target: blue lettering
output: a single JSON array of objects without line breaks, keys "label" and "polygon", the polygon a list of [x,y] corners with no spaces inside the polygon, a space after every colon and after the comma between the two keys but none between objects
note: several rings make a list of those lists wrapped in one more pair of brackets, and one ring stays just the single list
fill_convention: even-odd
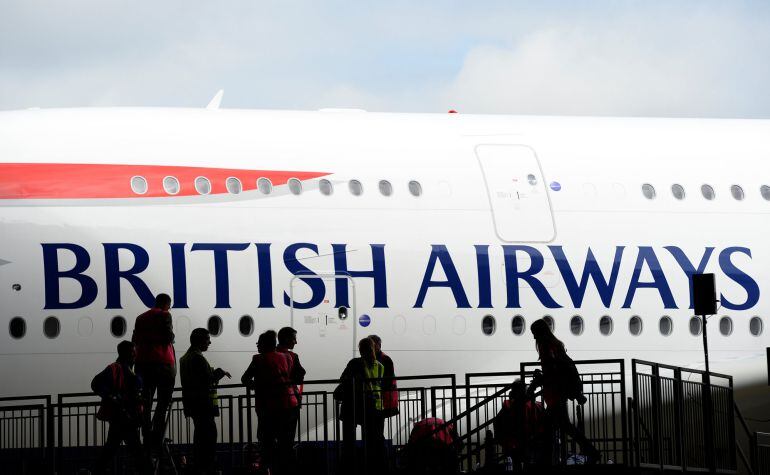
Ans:
[{"label": "blue lettering", "polygon": [[273,297],[272,272],[272,268],[270,250],[271,243],[255,243],[257,250],[259,282],[259,303],[258,308],[274,308]]},{"label": "blue lettering", "polygon": [[[154,303],[154,296],[144,281],[136,275],[146,270],[149,264],[149,255],[145,249],[135,244],[127,243],[104,243],[105,269],[105,278],[107,298],[106,309],[117,309],[122,308],[121,302],[120,279],[124,279],[129,283],[145,306],[152,307]],[[120,270],[120,260],[119,253],[120,249],[128,251],[133,255],[133,264],[131,268],[124,271]]]},{"label": "blue lettering", "polygon": [[479,291],[479,303],[478,308],[492,308],[491,293],[491,276],[490,272],[489,245],[475,245],[477,265],[477,271]]},{"label": "blue lettering", "polygon": [[589,279],[593,280],[605,309],[609,308],[617,281],[623,252],[625,246],[617,246],[616,249],[609,281],[604,276],[590,247],[588,249],[584,267],[579,285],[561,246],[548,246],[555,260],[575,308],[580,308],[584,299]]},{"label": "blue lettering", "polygon": [[695,267],[683,251],[683,250],[675,246],[667,246],[663,248],[670,252],[684,272],[687,278],[689,287],[690,301],[689,307],[690,309],[694,308],[694,301],[691,275],[703,273],[706,269],[709,260],[715,248],[713,247],[706,247],[703,255],[697,267]]},{"label": "blue lettering", "polygon": [[[93,278],[83,274],[90,267],[90,256],[86,249],[75,244],[59,243],[52,243],[48,244],[41,244],[43,250],[45,309],[76,309],[86,307],[95,301],[98,293],[97,285]],[[67,303],[61,302],[59,282],[63,278],[73,279],[81,285],[81,295],[73,302]],[[65,271],[59,270],[58,253],[60,249],[71,251],[75,258],[75,264],[72,269]]]},{"label": "blue lettering", "polygon": [[[374,287],[374,300],[373,307],[378,308],[388,308],[387,297],[386,271],[384,249],[385,244],[370,244],[372,255],[373,269],[370,271],[357,271],[349,270],[347,264],[347,257],[346,244],[332,244],[335,273],[340,274],[348,275],[353,278],[372,278]],[[335,279],[336,299],[337,307],[345,306],[350,307],[349,303],[348,286],[348,278],[343,279]]]},{"label": "blue lettering", "polygon": [[746,310],[752,308],[758,303],[760,296],[760,290],[757,282],[744,272],[736,267],[732,262],[731,258],[732,254],[738,253],[747,255],[750,259],[752,257],[750,249],[742,247],[730,247],[723,250],[719,255],[719,263],[720,267],[726,276],[745,289],[747,296],[745,302],[738,304],[733,303],[726,298],[722,293],[720,297],[722,307],[732,310]]},{"label": "blue lettering", "polygon": [[[521,308],[520,299],[519,280],[523,280],[530,286],[541,303],[548,308],[562,308],[550,295],[543,284],[534,276],[544,268],[544,259],[541,253],[536,249],[530,246],[514,245],[503,245],[507,295],[507,308]],[[531,263],[529,269],[525,271],[518,271],[517,252],[525,252],[530,257]]]},{"label": "blue lettering", "polygon": [[212,251],[214,258],[215,276],[216,298],[215,308],[230,308],[229,295],[229,275],[227,251],[242,251],[248,248],[251,244],[247,243],[219,244],[218,243],[194,243],[190,251]]},{"label": "blue lettering", "polygon": [[[452,259],[445,245],[432,245],[431,253],[418,295],[414,308],[422,308],[428,289],[432,287],[447,287],[451,290],[456,303],[457,308],[471,308],[470,304],[467,297]],[[438,262],[444,271],[447,280],[431,280],[437,263]]]},{"label": "blue lettering", "polygon": [[170,243],[172,264],[173,298],[173,308],[188,308],[187,295],[186,265],[185,254],[185,243]]},{"label": "blue lettering", "polygon": [[[310,243],[295,243],[286,248],[283,255],[284,263],[288,271],[297,276],[318,276],[302,264],[296,257],[296,253],[301,249],[309,249],[318,255],[318,249],[317,245]],[[311,298],[306,302],[292,302],[291,297],[284,291],[284,305],[299,309],[306,309],[318,306],[324,299],[326,292],[325,284],[321,278],[299,278],[308,285],[312,292]]]},{"label": "blue lettering", "polygon": [[[631,308],[632,303],[637,289],[642,288],[653,288],[657,289],[660,296],[666,309],[676,309],[677,307],[669,286],[656,255],[651,247],[645,246],[640,246],[638,255],[625,301],[622,308]],[[639,282],[642,270],[645,264],[649,267],[653,280],[652,282]]]}]

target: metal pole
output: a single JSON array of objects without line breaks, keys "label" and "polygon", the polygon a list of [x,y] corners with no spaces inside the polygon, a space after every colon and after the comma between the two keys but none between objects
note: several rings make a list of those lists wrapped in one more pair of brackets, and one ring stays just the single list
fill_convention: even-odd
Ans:
[{"label": "metal pole", "polygon": [[708,351],[707,328],[707,320],[706,315],[702,315],[703,327],[703,339],[705,363],[705,373],[703,379],[703,406],[706,458],[707,466],[711,474],[716,472],[715,463],[714,444],[713,421],[713,406],[711,394],[710,369]]}]

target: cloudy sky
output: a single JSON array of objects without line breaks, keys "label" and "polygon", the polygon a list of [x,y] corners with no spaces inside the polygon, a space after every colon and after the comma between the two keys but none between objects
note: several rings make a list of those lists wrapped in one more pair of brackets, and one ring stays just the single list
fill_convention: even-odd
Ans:
[{"label": "cloudy sky", "polygon": [[85,106],[152,106],[203,107],[219,88],[226,90],[222,108],[316,109],[322,107],[358,107],[373,111],[443,112],[451,108],[474,113],[727,117],[770,118],[770,1],[596,1],[414,1],[238,0],[226,1],[168,0],[0,0],[0,109]]}]

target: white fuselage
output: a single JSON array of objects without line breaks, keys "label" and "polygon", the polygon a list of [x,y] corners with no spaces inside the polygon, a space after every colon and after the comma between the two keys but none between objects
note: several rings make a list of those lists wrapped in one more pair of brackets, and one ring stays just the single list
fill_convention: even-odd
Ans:
[{"label": "white fuselage", "polygon": [[[187,350],[190,329],[207,325],[211,316],[221,317],[222,331],[210,347],[209,360],[237,375],[247,366],[259,332],[292,324],[299,332],[296,350],[313,379],[337,377],[354,351],[356,339],[376,332],[395,362],[398,374],[457,373],[518,369],[518,362],[537,360],[531,333],[513,333],[511,320],[519,314],[528,325],[547,314],[555,320],[555,332],[574,359],[637,358],[703,368],[702,337],[692,335],[688,262],[698,272],[714,272],[722,307],[708,326],[712,370],[735,375],[738,387],[766,385],[765,347],[770,346],[770,328],[752,335],[751,318],[770,325],[770,202],[760,189],[770,184],[770,121],[517,117],[221,110],[97,109],[0,112],[0,164],[82,164],[83,174],[58,180],[61,196],[40,191],[58,177],[35,181],[35,189],[8,182],[0,184],[0,375],[2,396],[85,391],[92,376],[114,358],[116,343],[131,336],[134,318],[146,309],[139,288],[172,294],[177,353]],[[148,195],[129,193],[131,177],[155,166],[244,170],[241,193],[150,195],[163,189],[159,180],[147,179]],[[135,165],[113,197],[75,197],[67,187],[84,188],[92,166]],[[276,178],[271,194],[260,192],[248,170],[315,172],[316,177],[300,179],[300,195]],[[43,321],[53,315],[61,324],[57,337],[45,337]],[[15,316],[27,323],[23,337],[12,338],[8,328]],[[111,320],[119,315],[128,321],[124,336],[111,335]],[[641,334],[633,336],[628,324],[633,315],[641,318]],[[661,334],[660,319],[667,315],[674,326],[669,336]],[[723,315],[732,319],[732,333],[724,336],[719,329]],[[572,334],[570,322],[576,314],[583,320],[582,334]],[[612,318],[612,332],[602,335],[599,322],[604,315]],[[254,327],[243,336],[238,322],[246,314]],[[495,318],[491,336],[482,331],[484,316]],[[318,186],[322,179],[330,181],[334,191],[326,196]],[[711,185],[716,199],[704,199],[701,186]],[[672,196],[672,184],[684,187],[684,200]],[[644,184],[655,187],[654,200],[643,196]],[[352,194],[350,180],[359,180],[363,193]],[[745,199],[734,199],[732,185],[741,186]],[[179,180],[182,191],[194,189],[193,180]],[[346,321],[337,317],[342,304],[350,308]],[[419,182],[420,196],[410,193],[409,181]],[[585,267],[593,272],[582,282]]]}]

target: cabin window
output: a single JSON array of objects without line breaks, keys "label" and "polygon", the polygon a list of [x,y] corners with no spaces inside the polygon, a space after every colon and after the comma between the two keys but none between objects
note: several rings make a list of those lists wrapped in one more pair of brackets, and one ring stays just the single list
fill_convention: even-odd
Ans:
[{"label": "cabin window", "polygon": [[273,186],[271,182],[268,178],[262,177],[257,180],[257,188],[262,194],[267,195],[271,193]]},{"label": "cabin window", "polygon": [[643,325],[642,319],[638,316],[632,316],[629,322],[629,331],[632,335],[636,336],[640,335],[642,331]]},{"label": "cabin window", "polygon": [[165,192],[170,195],[176,195],[180,191],[180,187],[179,182],[177,178],[172,176],[168,176],[163,179],[163,187]]},{"label": "cabin window", "polygon": [[650,200],[654,199],[656,196],[655,188],[650,184],[643,184],[642,186],[642,190],[644,197]]},{"label": "cabin window", "polygon": [[207,325],[208,330],[211,335],[217,337],[221,335],[223,326],[221,317],[216,315],[212,315],[208,320]]},{"label": "cabin window", "polygon": [[690,332],[693,336],[697,336],[701,334],[702,330],[702,322],[700,317],[692,316],[689,322],[689,328]]},{"label": "cabin window", "polygon": [[668,316],[662,316],[659,321],[659,329],[660,333],[664,336],[668,336],[672,334],[673,328],[673,323],[672,319]]},{"label": "cabin window", "polygon": [[58,337],[60,333],[60,323],[57,317],[53,316],[48,316],[44,321],[43,328],[43,332],[46,337],[52,339]]},{"label": "cabin window", "polygon": [[494,317],[490,315],[485,315],[482,320],[482,330],[483,334],[489,336],[495,333],[496,327],[496,322]]},{"label": "cabin window", "polygon": [[750,333],[754,336],[760,336],[763,331],[763,322],[761,318],[757,316],[755,316],[750,319],[749,325]]},{"label": "cabin window", "polygon": [[381,180],[379,183],[379,189],[380,193],[384,196],[391,196],[392,194],[392,186],[390,182],[386,180]]},{"label": "cabin window", "polygon": [[673,184],[671,188],[672,194],[677,200],[684,200],[685,196],[685,191],[683,186],[679,184]]},{"label": "cabin window", "polygon": [[127,326],[125,318],[121,316],[116,316],[111,319],[110,325],[110,329],[112,336],[117,337],[122,337],[125,335]]},{"label": "cabin window", "polygon": [[511,326],[513,334],[518,336],[524,334],[526,327],[526,323],[524,317],[520,315],[517,315],[512,318]]},{"label": "cabin window", "polygon": [[325,179],[321,179],[319,182],[319,189],[322,194],[328,196],[332,194],[333,192],[333,186],[331,182],[329,180]]},{"label": "cabin window", "polygon": [[242,183],[238,178],[234,177],[228,177],[226,180],[226,187],[227,191],[231,194],[240,194],[242,191]]},{"label": "cabin window", "polygon": [[543,319],[547,324],[552,333],[555,331],[555,323],[553,318],[549,315],[544,315]]},{"label": "cabin window", "polygon": [[24,337],[26,333],[26,324],[25,320],[21,317],[18,316],[11,319],[9,323],[9,332],[11,337],[15,339],[20,339]]},{"label": "cabin window", "polygon": [[770,201],[770,186],[766,185],[762,185],[760,189],[761,195],[765,200]]},{"label": "cabin window", "polygon": [[[421,184],[417,181],[413,180],[408,183],[408,185],[409,191],[412,196],[418,197],[422,195],[422,189]],[[770,190],[768,190],[768,196],[770,196]]]},{"label": "cabin window", "polygon": [[243,315],[239,320],[239,331],[242,336],[247,337],[252,335],[254,328],[254,322],[252,317],[248,315]]},{"label": "cabin window", "polygon": [[141,195],[146,193],[148,189],[147,181],[144,177],[140,176],[133,176],[130,181],[130,185],[133,192]]},{"label": "cabin window", "polygon": [[578,315],[576,315],[571,318],[570,323],[570,330],[572,334],[578,336],[583,334],[584,328],[584,323],[583,318]]},{"label": "cabin window", "polygon": [[599,324],[600,334],[607,336],[611,334],[613,330],[613,319],[609,316],[606,315],[601,317]]},{"label": "cabin window", "polygon": [[290,178],[288,181],[288,186],[291,193],[295,195],[300,195],[302,192],[302,184],[300,180],[296,178]]},{"label": "cabin window", "polygon": [[350,193],[354,195],[354,196],[358,196],[362,195],[363,191],[363,187],[361,182],[358,180],[350,180],[348,184]]},{"label": "cabin window", "polygon": [[719,321],[719,329],[721,334],[725,336],[731,335],[733,331],[733,324],[732,319],[728,316],[723,316]]},{"label": "cabin window", "polygon": [[701,187],[702,196],[707,200],[714,200],[715,198],[715,193],[713,187],[707,184],[703,184]]},{"label": "cabin window", "polygon": [[731,189],[731,194],[734,199],[740,201],[744,199],[745,195],[743,190],[741,186],[737,185],[732,185],[730,191]]},{"label": "cabin window", "polygon": [[208,195],[211,191],[211,184],[208,178],[204,177],[197,177],[195,180],[195,188],[198,193],[202,195]]}]

